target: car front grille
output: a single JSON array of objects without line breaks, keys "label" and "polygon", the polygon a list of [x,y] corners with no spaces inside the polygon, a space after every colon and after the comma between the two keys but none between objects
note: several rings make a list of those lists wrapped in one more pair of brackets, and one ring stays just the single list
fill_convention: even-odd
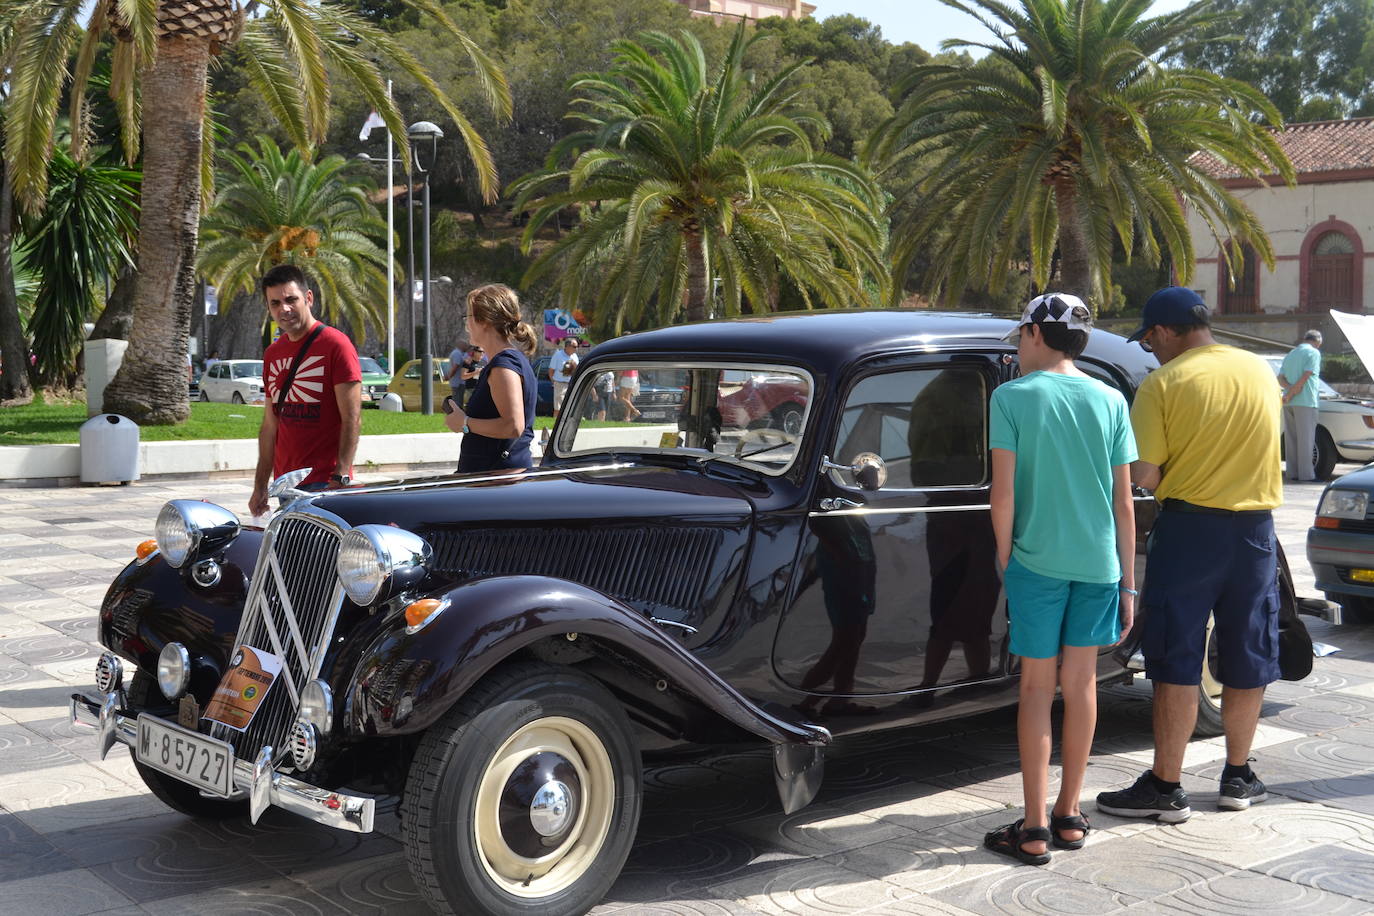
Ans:
[{"label": "car front grille", "polygon": [[299,695],[305,684],[317,676],[344,597],[334,572],[340,543],[340,526],[303,512],[287,513],[274,521],[264,539],[234,651],[244,644],[282,657],[283,669],[246,730],[241,733],[227,726],[213,722],[210,734],[234,744],[236,757],[252,760],[264,745],[272,746],[276,760],[288,752],[287,738],[299,704]]}]

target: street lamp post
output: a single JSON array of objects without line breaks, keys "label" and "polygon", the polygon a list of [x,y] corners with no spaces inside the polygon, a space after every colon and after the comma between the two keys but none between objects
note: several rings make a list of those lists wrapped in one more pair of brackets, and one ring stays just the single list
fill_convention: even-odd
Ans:
[{"label": "street lamp post", "polygon": [[[437,152],[437,142],[444,136],[442,131],[435,123],[420,120],[409,127],[407,133],[411,146],[411,158],[414,168],[420,175],[423,181],[422,204],[422,272],[423,276],[422,299],[424,317],[425,337],[421,369],[421,412],[426,415],[433,414],[433,357],[431,291],[430,234],[430,175]],[[430,169],[421,168],[418,146],[427,139],[431,145]]]}]

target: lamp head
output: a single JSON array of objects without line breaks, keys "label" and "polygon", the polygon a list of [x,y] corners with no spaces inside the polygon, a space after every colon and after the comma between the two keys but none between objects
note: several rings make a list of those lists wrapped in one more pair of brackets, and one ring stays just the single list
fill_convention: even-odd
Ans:
[{"label": "lamp head", "polygon": [[409,126],[407,130],[407,136],[412,142],[425,140],[436,141],[444,137],[443,132],[439,126],[430,121],[419,121]]}]

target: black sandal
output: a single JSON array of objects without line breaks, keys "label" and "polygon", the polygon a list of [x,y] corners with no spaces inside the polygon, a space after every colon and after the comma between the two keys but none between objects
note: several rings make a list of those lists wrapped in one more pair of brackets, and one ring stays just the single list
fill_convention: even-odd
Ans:
[{"label": "black sandal", "polygon": [[1024,818],[999,828],[986,834],[984,838],[984,846],[994,852],[1018,859],[1024,863],[1037,866],[1046,865],[1050,860],[1050,853],[1032,853],[1023,848],[1026,842],[1042,841],[1048,845],[1051,840],[1051,831],[1045,827],[1023,828]]},{"label": "black sandal", "polygon": [[[1056,815],[1051,812],[1050,829],[1053,834],[1053,845],[1059,849],[1074,850],[1081,849],[1084,845],[1086,837],[1091,830],[1091,826],[1087,817],[1081,813],[1077,815]],[[1062,837],[1060,831],[1077,830],[1082,832],[1082,836],[1075,840],[1069,840]]]}]

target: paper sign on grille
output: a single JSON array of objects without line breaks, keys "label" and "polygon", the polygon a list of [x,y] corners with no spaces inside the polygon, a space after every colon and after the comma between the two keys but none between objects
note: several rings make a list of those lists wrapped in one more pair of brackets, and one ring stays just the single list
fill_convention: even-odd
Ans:
[{"label": "paper sign on grille", "polygon": [[242,732],[247,728],[282,669],[283,661],[278,655],[243,645],[236,654],[205,710],[204,717]]}]

